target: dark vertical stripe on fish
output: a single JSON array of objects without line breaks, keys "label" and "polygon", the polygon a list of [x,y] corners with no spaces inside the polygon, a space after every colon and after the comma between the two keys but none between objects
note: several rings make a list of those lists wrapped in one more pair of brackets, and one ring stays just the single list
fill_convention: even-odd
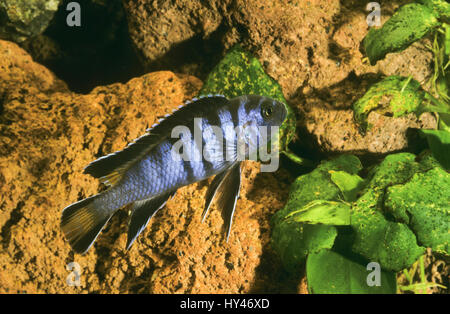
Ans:
[{"label": "dark vertical stripe on fish", "polygon": [[234,133],[235,126],[233,122],[231,111],[229,105],[218,112],[220,122],[220,127],[222,130],[224,136],[223,145],[223,159],[227,161],[230,156],[228,156],[227,153],[228,150],[233,150],[235,146],[236,140],[236,136]]},{"label": "dark vertical stripe on fish", "polygon": [[202,137],[203,129],[203,118],[194,119],[193,127],[193,131],[191,134],[191,145],[192,149],[190,162],[190,166],[192,170],[194,180],[198,180],[204,177],[205,173],[203,158],[203,153],[202,149],[203,145],[203,135]]},{"label": "dark vertical stripe on fish", "polygon": [[[212,143],[208,143],[206,137],[205,139],[206,133],[207,132],[203,131],[209,127],[212,127],[214,124],[218,122],[217,115],[214,115],[208,119],[207,118],[203,118],[202,123],[203,123],[202,142],[202,157],[203,155],[203,151],[207,145],[211,144]],[[203,162],[204,170],[207,174],[208,173],[214,168],[214,164],[209,160],[205,158],[203,158]],[[211,140],[215,140],[216,138],[212,139],[208,139]],[[212,121],[211,123],[209,122]]]}]

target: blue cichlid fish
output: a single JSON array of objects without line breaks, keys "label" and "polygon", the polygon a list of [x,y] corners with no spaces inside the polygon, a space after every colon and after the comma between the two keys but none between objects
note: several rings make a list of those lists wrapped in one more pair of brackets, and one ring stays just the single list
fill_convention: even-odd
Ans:
[{"label": "blue cichlid fish", "polygon": [[[61,226],[65,236],[75,252],[84,253],[88,250],[111,217],[118,209],[133,202],[132,211],[129,222],[127,245],[127,250],[155,214],[180,187],[215,176],[206,194],[206,202],[202,222],[205,218],[214,198],[222,211],[228,240],[237,199],[239,195],[242,156],[246,158],[274,140],[273,127],[279,127],[286,118],[287,112],[284,104],[267,97],[251,95],[228,99],[222,96],[209,96],[196,99],[177,110],[121,151],[102,157],[88,165],[84,171],[111,187],[108,190],[77,202],[65,208],[62,213]],[[178,129],[179,139],[173,136]],[[245,149],[241,149],[239,143],[244,143]],[[265,126],[269,131],[261,132]],[[219,133],[224,136],[221,140]]]}]

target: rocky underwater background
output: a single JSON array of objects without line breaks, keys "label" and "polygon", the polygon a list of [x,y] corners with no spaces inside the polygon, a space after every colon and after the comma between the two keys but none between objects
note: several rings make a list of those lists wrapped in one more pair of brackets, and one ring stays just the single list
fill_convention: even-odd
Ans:
[{"label": "rocky underwater background", "polygon": [[[448,293],[450,201],[449,146],[450,107],[448,103],[450,34],[450,8],[441,1],[379,1],[381,12],[379,26],[368,26],[367,1],[345,0],[276,1],[240,0],[178,0],[170,1],[136,0],[0,0],[0,293],[367,293],[366,288],[339,280],[339,269],[351,269],[352,282],[367,275],[366,264],[373,261],[380,264],[389,287],[376,293]],[[220,212],[214,206],[205,222],[201,223],[205,194],[211,180],[183,187],[152,220],[128,252],[125,248],[129,208],[117,211],[87,255],[74,254],[60,230],[61,211],[65,206],[106,189],[98,180],[82,173],[85,166],[95,159],[122,149],[165,115],[200,94],[222,93],[227,96],[259,92],[287,102],[297,122],[289,126],[278,172],[260,173],[258,162],[245,162],[240,193],[229,241],[225,243]],[[379,49],[375,31],[411,7],[430,23],[418,21],[407,41]],[[81,11],[80,26],[76,22],[71,3],[77,3]],[[317,274],[327,268],[327,278],[322,278]]]}]

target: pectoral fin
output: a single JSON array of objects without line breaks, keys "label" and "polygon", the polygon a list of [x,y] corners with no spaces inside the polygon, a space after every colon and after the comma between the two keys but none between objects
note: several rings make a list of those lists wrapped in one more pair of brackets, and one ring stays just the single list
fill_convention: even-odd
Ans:
[{"label": "pectoral fin", "polygon": [[126,249],[128,250],[131,246],[139,234],[144,230],[148,223],[151,218],[155,215],[157,211],[165,205],[167,201],[175,192],[170,192],[154,198],[138,201],[135,202],[133,206],[133,212],[130,218],[128,230],[128,235]]},{"label": "pectoral fin", "polygon": [[222,215],[224,222],[224,227],[226,231],[227,242],[231,231],[232,221],[238,196],[239,196],[241,179],[241,163],[239,162],[234,165],[228,170],[216,176],[213,181],[207,193],[206,202],[206,206],[203,215],[203,219],[204,219],[208,211],[212,201],[214,198],[216,200],[218,208],[222,209]]}]

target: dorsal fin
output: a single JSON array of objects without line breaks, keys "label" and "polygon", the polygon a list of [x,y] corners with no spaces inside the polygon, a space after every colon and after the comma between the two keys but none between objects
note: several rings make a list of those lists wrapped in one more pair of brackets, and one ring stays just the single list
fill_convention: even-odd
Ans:
[{"label": "dorsal fin", "polygon": [[123,175],[134,163],[142,158],[152,150],[157,145],[168,137],[169,137],[173,128],[178,125],[186,125],[192,121],[195,117],[200,117],[223,106],[230,104],[226,97],[220,96],[210,96],[206,97],[202,97],[191,102],[182,107],[170,115],[155,126],[147,131],[147,133],[135,140],[122,150],[102,157],[92,162],[84,169],[84,173],[89,174],[96,178],[100,178],[103,182],[109,185],[113,185],[119,181]]}]

